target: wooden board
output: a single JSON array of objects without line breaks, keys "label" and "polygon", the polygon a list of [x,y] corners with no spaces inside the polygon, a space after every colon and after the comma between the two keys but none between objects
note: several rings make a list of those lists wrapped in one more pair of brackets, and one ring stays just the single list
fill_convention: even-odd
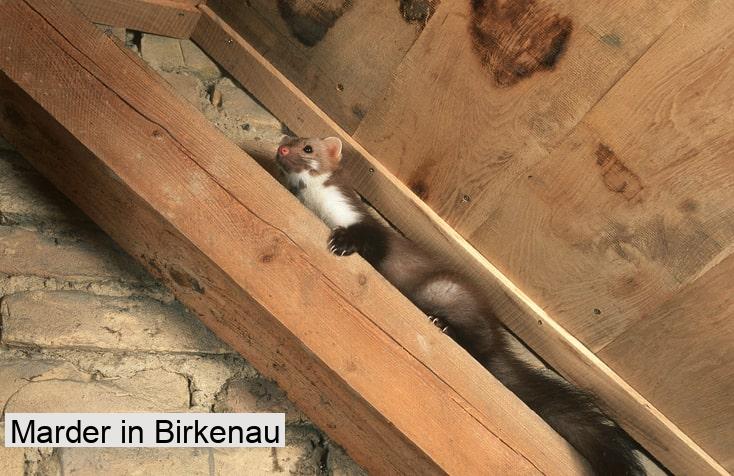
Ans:
[{"label": "wooden board", "polygon": [[[421,31],[422,22],[410,22],[404,18],[396,0],[347,1],[343,0],[289,0],[278,2],[267,0],[253,0],[246,2],[235,0],[210,0],[206,5],[267,57],[270,61],[346,130],[353,131],[369,111],[371,105],[387,87],[394,71]],[[294,4],[292,11],[281,6]]]},{"label": "wooden board", "polygon": [[358,257],[340,259],[328,253],[324,244],[329,230],[243,152],[225,138],[134,55],[97,30],[64,1],[20,0],[0,2],[0,131],[19,151],[149,270],[164,281],[220,337],[244,355],[265,375],[276,380],[299,407],[368,469],[378,473],[457,474],[584,474],[584,464],[564,441],[456,345],[427,322],[424,316]]},{"label": "wooden board", "polygon": [[[730,366],[734,359],[734,297],[732,290],[732,277],[734,273],[734,256],[730,255],[623,334],[599,353],[612,366],[624,369],[626,379],[653,401],[695,440],[708,449],[729,472],[734,472],[734,398],[734,378]],[[632,361],[648,362],[652,365],[629,366]]]},{"label": "wooden board", "polygon": [[[679,361],[697,349],[715,349],[716,355],[732,355],[734,347],[726,321],[710,324],[714,312],[727,314],[732,288],[716,271],[734,252],[734,168],[730,159],[734,141],[734,98],[730,84],[734,83],[734,9],[730,2],[696,1],[585,117],[580,125],[544,161],[526,172],[532,179],[517,176],[512,199],[499,204],[503,214],[479,228],[474,235],[489,246],[518,283],[525,283],[570,331],[587,342],[616,371],[729,471],[733,471],[734,439],[725,437],[734,431],[731,402],[734,361],[713,356],[717,371],[701,372],[699,366],[712,359]],[[702,315],[693,308],[695,301],[701,306]],[[506,241],[507,235],[523,238]]]},{"label": "wooden board", "polygon": [[[733,173],[727,154],[732,142],[730,110],[734,105],[729,86],[731,52],[725,47],[734,27],[732,12],[713,2],[698,2],[653,46],[550,155],[512,180],[513,195],[497,201],[499,213],[472,233],[469,240],[479,243],[512,276],[570,331],[593,350],[599,350],[675,293],[680,285],[694,278],[714,260],[720,260],[734,240]],[[522,238],[508,241],[507,235]]]},{"label": "wooden board", "polygon": [[[524,176],[527,169],[547,156],[547,151],[558,144],[690,2],[686,0],[673,0],[662,4],[639,0],[620,1],[606,6],[584,1],[553,2],[537,0],[517,4],[537,5],[529,10],[543,10],[543,17],[565,22],[568,35],[559,54],[547,61],[553,67],[529,72],[512,84],[497,84],[494,72],[484,65],[470,30],[474,14],[470,2],[443,2],[400,66],[388,91],[361,124],[353,137],[462,235],[469,238],[479,226],[502,212],[501,203],[513,196],[516,177]],[[518,49],[530,35],[544,41],[546,22],[536,23],[536,15],[525,16],[508,8],[509,22],[500,24],[509,40],[498,44],[498,48]],[[476,236],[471,242],[492,261],[495,257]],[[499,2],[486,0],[473,3],[492,5]],[[492,32],[492,23],[484,28]]]},{"label": "wooden board", "polygon": [[[508,86],[488,77],[464,28],[471,12],[465,3],[444,3],[404,60],[389,91],[356,131],[355,138],[419,195],[562,326],[596,353],[625,334],[616,355],[633,342],[634,329],[732,252],[734,239],[734,169],[731,164],[732,136],[732,41],[734,37],[734,13],[731,2],[710,1],[654,3],[627,1],[623,9],[608,9],[592,3],[562,2],[554,7],[558,17],[567,16],[574,25],[566,50],[552,70],[540,70]],[[732,414],[727,412],[734,366],[723,362],[719,373],[728,379],[693,378],[683,400],[670,393],[651,393],[649,386],[635,387],[657,408],[677,408],[672,422],[719,461],[731,461],[734,446],[719,439],[730,432]],[[614,410],[625,426],[674,471],[697,474],[676,454],[660,447],[662,442],[618,407]],[[642,333],[683,354],[695,342],[721,343],[720,336],[697,326],[695,313],[687,314],[689,336]],[[506,320],[516,332],[573,381],[586,379],[554,356],[555,348],[533,342],[534,322]],[[661,355],[649,362],[631,358],[633,347],[624,354],[629,360],[615,359],[613,369],[622,377],[638,375],[640,366],[691,376]],[[719,281],[715,292],[720,303],[732,290]],[[595,390],[614,407],[614,399],[598,386]],[[697,402],[714,400],[719,404],[700,406]],[[718,421],[717,431],[703,422]]]},{"label": "wooden board", "polygon": [[465,241],[434,212],[383,167],[379,161],[356,142],[248,43],[209,9],[203,6],[202,17],[192,38],[296,133],[302,135],[338,135],[345,143],[345,160],[355,178],[358,191],[408,236],[435,253],[446,258],[473,277],[495,304],[498,315],[520,333],[533,348],[571,380],[593,391],[602,398],[605,405],[635,437],[675,472],[683,474],[723,474],[724,470],[688,437],[598,358],[561,327],[541,308],[524,294],[517,286]]},{"label": "wooden board", "polygon": [[93,22],[172,37],[185,38],[189,37],[199,17],[199,13],[196,6],[203,1],[197,0],[71,0],[74,5],[88,18]]}]

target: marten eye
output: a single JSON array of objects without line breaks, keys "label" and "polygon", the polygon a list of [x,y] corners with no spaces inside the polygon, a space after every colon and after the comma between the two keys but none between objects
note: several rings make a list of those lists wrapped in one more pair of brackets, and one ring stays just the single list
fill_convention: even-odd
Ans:
[{"label": "marten eye", "polygon": [[313,152],[313,148],[309,145],[306,145],[303,149],[304,152],[309,154]]}]

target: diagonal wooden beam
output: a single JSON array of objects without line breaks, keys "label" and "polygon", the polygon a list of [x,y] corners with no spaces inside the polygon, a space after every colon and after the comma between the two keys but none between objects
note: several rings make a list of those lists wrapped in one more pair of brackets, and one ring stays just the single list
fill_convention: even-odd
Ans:
[{"label": "diagonal wooden beam", "polygon": [[251,159],[223,136],[134,55],[97,30],[65,0],[1,0],[0,5],[0,133],[134,257],[160,279],[216,333],[282,387],[297,405],[366,468],[379,474],[580,474],[586,465],[561,438],[457,346],[427,322],[424,316],[359,257],[338,259],[326,251],[327,228]]},{"label": "diagonal wooden beam", "polygon": [[98,23],[167,36],[178,38],[189,38],[200,16],[197,6],[202,1],[198,0],[71,0],[74,5],[91,21]]},{"label": "diagonal wooden beam", "polygon": [[678,474],[727,474],[722,466],[648,401],[557,322],[393,175],[374,157],[341,128],[241,36],[233,26],[226,23],[207,5],[199,5],[202,16],[192,35],[192,40],[217,61],[293,131],[302,136],[339,136],[345,144],[345,157],[359,193],[407,236],[469,274],[493,302],[496,312],[503,322],[566,378],[598,395],[606,408],[628,432],[667,467]]}]

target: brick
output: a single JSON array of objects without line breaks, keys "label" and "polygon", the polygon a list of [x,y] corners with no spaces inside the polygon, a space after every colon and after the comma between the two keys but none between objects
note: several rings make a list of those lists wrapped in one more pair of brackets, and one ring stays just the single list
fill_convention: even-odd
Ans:
[{"label": "brick", "polygon": [[215,412],[230,413],[267,412],[286,413],[286,422],[300,424],[308,421],[307,417],[290,402],[276,384],[262,378],[239,378],[229,381],[217,398],[214,408]]},{"label": "brick", "polygon": [[205,116],[226,136],[267,168],[272,167],[276,149],[283,136],[282,124],[258,103],[228,78],[224,78],[216,84],[212,97],[221,98],[221,107],[210,106],[204,112]]},{"label": "brick", "polygon": [[151,278],[127,255],[118,248],[105,234],[97,230],[79,230],[74,238],[63,236],[54,236],[9,226],[0,226],[0,273],[10,275],[28,275],[59,278],[90,277],[115,279],[139,282],[147,281],[151,283]]},{"label": "brick", "polygon": [[74,448],[61,449],[61,461],[65,474],[72,474],[76,476],[95,476],[100,474],[123,475],[146,475],[153,474],[161,476],[198,475],[209,476],[209,450],[204,448]]},{"label": "brick", "polygon": [[319,466],[323,449],[318,444],[320,438],[315,432],[286,427],[286,448],[213,448],[214,475],[225,476],[233,474],[246,474],[250,476],[262,476],[277,473],[303,475],[315,475],[321,473]]},{"label": "brick", "polygon": [[54,222],[89,223],[89,219],[74,205],[68,200],[16,153],[8,150],[0,150],[0,224],[26,223],[41,222]]},{"label": "brick", "polygon": [[240,357],[235,355],[228,355],[223,358],[214,358],[210,356],[177,354],[168,356],[162,367],[169,370],[176,371],[185,375],[190,379],[191,405],[193,411],[210,412],[215,404],[215,399],[220,393],[221,388],[235,375],[255,375],[256,371]]},{"label": "brick", "polygon": [[184,67],[184,59],[179,40],[172,38],[148,34],[142,34],[140,47],[142,56],[145,61],[155,69],[166,71],[173,71]]},{"label": "brick", "polygon": [[180,45],[186,67],[204,81],[211,81],[221,77],[221,72],[217,64],[206,55],[199,47],[189,40],[181,40]]},{"label": "brick", "polygon": [[178,374],[158,369],[139,371],[132,376],[106,379],[93,375],[80,373],[76,376],[61,376],[53,379],[43,380],[46,376],[35,378],[15,392],[8,401],[5,408],[5,412],[159,412],[184,411],[188,409],[189,403],[188,382],[186,378]]},{"label": "brick", "polygon": [[46,360],[14,359],[8,360],[0,360],[0,392],[0,408],[4,408],[11,396],[29,383],[31,379],[40,377],[48,373],[59,366],[61,363],[56,361]]},{"label": "brick", "polygon": [[218,91],[221,95],[222,101],[222,112],[226,115],[237,120],[243,124],[248,124],[253,127],[259,126],[261,129],[269,128],[281,131],[281,123],[274,116],[243,90],[234,84],[230,78],[222,78],[215,86],[214,92]]},{"label": "brick", "polygon": [[159,73],[173,88],[181,97],[201,111],[205,110],[206,102],[204,88],[203,84],[200,79],[186,72],[167,72],[163,71]]},{"label": "brick", "polygon": [[22,476],[24,473],[25,460],[23,448],[6,448],[4,444],[4,423],[0,423],[0,475],[9,476]]},{"label": "brick", "polygon": [[[233,474],[245,474],[252,476],[270,475],[275,473],[294,474],[302,474],[297,471],[297,462],[304,452],[303,448],[294,446],[289,443],[285,448],[256,448],[240,449],[218,448],[213,449],[216,476],[227,476]],[[311,474],[319,474],[315,472]]]},{"label": "brick", "polygon": [[94,294],[106,296],[125,297],[138,296],[149,297],[165,303],[172,303],[175,299],[170,291],[158,283],[149,284],[131,283],[114,279],[95,280],[94,278],[85,278],[69,280],[38,276],[6,275],[0,273],[0,296],[12,294],[20,292],[42,290],[80,290]]},{"label": "brick", "polygon": [[165,304],[146,298],[125,298],[94,295],[76,291],[33,291],[10,295],[4,299],[1,311],[3,326],[2,342],[7,345],[19,345],[58,348],[80,348],[125,351],[228,353],[230,349],[213,335],[200,321],[190,314],[179,303]]}]

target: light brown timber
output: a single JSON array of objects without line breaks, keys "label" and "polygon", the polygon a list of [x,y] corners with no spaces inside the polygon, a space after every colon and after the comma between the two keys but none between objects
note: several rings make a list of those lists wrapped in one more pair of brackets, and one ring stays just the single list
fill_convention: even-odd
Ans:
[{"label": "light brown timber", "polygon": [[378,473],[451,474],[584,474],[584,463],[562,439],[456,345],[432,326],[414,306],[357,256],[340,260],[326,251],[327,228],[240,149],[226,139],[133,54],[82,19],[67,1],[46,0],[0,1],[0,131],[34,165],[150,271],[163,280],[216,334],[248,358],[263,374],[276,380],[300,408],[368,469]]},{"label": "light brown timber", "polygon": [[89,19],[93,22],[177,38],[188,38],[200,16],[196,6],[203,1],[197,0],[70,0]]},{"label": "light brown timber", "polygon": [[[725,470],[681,430],[572,335],[564,329],[499,270],[467,242],[382,165],[377,159],[354,140],[246,41],[207,7],[201,7],[203,17],[191,37],[296,133],[300,135],[338,135],[347,145],[345,154],[347,165],[357,179],[358,191],[409,237],[449,260],[472,276],[495,303],[497,314],[535,350],[570,380],[598,394],[607,408],[633,436],[674,472],[693,474],[725,474]],[[621,56],[629,55],[627,65],[640,55],[622,51]],[[656,36],[637,31],[649,44]],[[621,75],[624,69],[618,65],[612,70]],[[425,30],[427,35],[439,12]],[[675,15],[664,17],[672,21]]]}]

